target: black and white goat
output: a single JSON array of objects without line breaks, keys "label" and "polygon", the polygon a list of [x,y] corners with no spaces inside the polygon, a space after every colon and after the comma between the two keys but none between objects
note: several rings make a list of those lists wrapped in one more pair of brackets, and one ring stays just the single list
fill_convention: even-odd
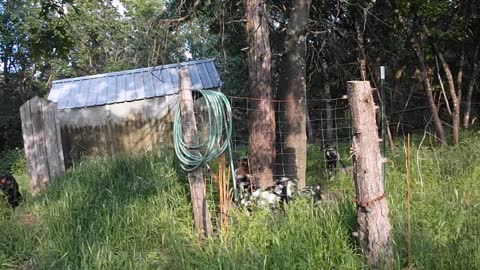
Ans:
[{"label": "black and white goat", "polygon": [[256,189],[253,175],[250,174],[249,162],[247,157],[242,157],[238,162],[237,168],[235,171],[235,177],[236,185],[237,189],[240,194],[240,195],[244,193],[251,193]]},{"label": "black and white goat", "polygon": [[243,206],[250,206],[255,205],[261,207],[265,207],[267,206],[274,210],[277,206],[282,204],[287,203],[294,198],[295,193],[296,185],[294,181],[284,177],[275,181],[273,186],[271,186],[265,189],[258,189],[254,187],[248,182],[241,182],[236,186],[240,186],[239,191],[239,204]]},{"label": "black and white goat", "polygon": [[243,157],[239,160],[235,174],[236,185],[239,197],[238,205],[249,206],[255,205],[263,207],[268,206],[273,209],[298,197],[309,197],[315,203],[321,200],[321,190],[320,185],[308,186],[300,190],[297,187],[297,181],[294,179],[290,179],[286,177],[283,177],[274,181],[274,185],[264,189],[260,189],[255,186],[255,181],[254,176],[250,172],[248,157]]},{"label": "black and white goat", "polygon": [[340,164],[344,170],[346,168],[344,163],[343,162],[339,153],[336,149],[327,144],[324,149],[324,154],[326,166],[326,171],[328,176],[332,176],[335,172],[337,168],[337,164],[340,163]]}]

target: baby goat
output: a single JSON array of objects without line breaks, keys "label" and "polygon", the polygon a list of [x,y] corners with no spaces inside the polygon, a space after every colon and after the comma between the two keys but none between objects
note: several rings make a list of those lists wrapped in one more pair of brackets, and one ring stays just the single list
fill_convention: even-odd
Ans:
[{"label": "baby goat", "polygon": [[22,199],[22,195],[19,191],[19,187],[17,182],[14,177],[10,174],[3,174],[5,175],[0,175],[0,189],[4,194],[7,198],[9,205],[13,208],[17,207]]},{"label": "baby goat", "polygon": [[345,165],[342,160],[338,151],[334,148],[327,144],[325,147],[324,151],[324,155],[326,164],[326,169],[328,176],[332,176],[332,174],[336,171],[337,167],[337,163],[341,163],[340,164],[344,170],[345,169]]}]

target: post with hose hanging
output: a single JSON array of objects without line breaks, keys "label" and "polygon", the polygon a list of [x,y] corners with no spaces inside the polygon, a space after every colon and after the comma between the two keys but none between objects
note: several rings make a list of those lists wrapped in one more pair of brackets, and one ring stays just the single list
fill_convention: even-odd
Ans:
[{"label": "post with hose hanging", "polygon": [[[206,198],[206,188],[203,175],[202,168],[200,167],[188,172],[188,178],[190,186],[192,204],[195,228],[201,237],[208,237],[212,235],[212,227],[210,215]],[[179,105],[182,122],[183,139],[186,145],[196,146],[199,144],[197,134],[196,119],[195,121],[193,98],[191,88],[190,76],[186,67],[181,67],[179,71],[180,85],[179,98],[180,96]],[[192,150],[192,154],[198,155],[198,150]]]}]

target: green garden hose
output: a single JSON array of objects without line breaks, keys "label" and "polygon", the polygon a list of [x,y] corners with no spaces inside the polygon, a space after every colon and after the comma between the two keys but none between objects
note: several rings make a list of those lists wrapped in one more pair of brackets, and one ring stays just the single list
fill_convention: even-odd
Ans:
[{"label": "green garden hose", "polygon": [[232,112],[229,100],[223,93],[211,90],[194,90],[202,95],[205,101],[208,119],[207,126],[208,130],[208,134],[207,138],[204,142],[200,142],[196,145],[186,144],[183,138],[182,121],[180,111],[180,105],[175,115],[173,130],[174,146],[175,152],[183,170],[190,172],[202,167],[212,160],[224,153],[227,149],[230,158],[231,176],[232,175],[234,196],[236,201],[237,195],[234,173],[233,156],[231,146],[232,124]]}]

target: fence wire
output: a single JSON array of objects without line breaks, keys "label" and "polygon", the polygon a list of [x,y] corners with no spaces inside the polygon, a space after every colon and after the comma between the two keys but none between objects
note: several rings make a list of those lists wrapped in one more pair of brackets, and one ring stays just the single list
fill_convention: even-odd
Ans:
[{"label": "fence wire", "polygon": [[[318,178],[328,178],[332,176],[332,171],[349,170],[350,161],[348,160],[352,137],[352,130],[350,113],[348,105],[348,100],[344,97],[339,98],[325,99],[314,99],[308,100],[307,109],[308,113],[306,127],[307,138],[308,142],[307,159],[307,177],[313,173]],[[247,156],[248,152],[250,113],[256,110],[259,99],[245,97],[229,96],[233,113],[233,126],[232,143],[236,159]],[[288,100],[268,100],[272,103],[275,114],[275,140],[270,142],[275,150],[275,158],[273,164],[273,176],[275,180],[286,176],[288,177],[286,168],[294,165],[295,158],[288,156],[293,154],[286,150],[285,139],[287,135],[286,124],[285,120],[286,107]],[[324,152],[326,148],[331,148],[338,152],[340,159],[336,167],[328,171]]]}]

